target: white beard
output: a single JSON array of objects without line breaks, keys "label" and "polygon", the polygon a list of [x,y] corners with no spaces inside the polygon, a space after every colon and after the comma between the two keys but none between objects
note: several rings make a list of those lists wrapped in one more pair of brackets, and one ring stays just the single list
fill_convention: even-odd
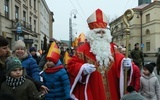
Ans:
[{"label": "white beard", "polygon": [[[112,38],[111,34],[109,29],[97,29],[95,30],[96,29],[92,30],[86,35],[87,40],[89,43],[91,48],[90,49],[90,53],[91,51],[94,55],[95,54],[97,62],[100,64],[100,68],[103,64],[106,68],[109,66],[111,60],[112,61],[114,60],[111,53],[110,43]],[[103,38],[100,37],[100,34],[96,34],[97,30],[98,31],[100,30],[104,30],[105,32],[105,34],[103,34]]]}]

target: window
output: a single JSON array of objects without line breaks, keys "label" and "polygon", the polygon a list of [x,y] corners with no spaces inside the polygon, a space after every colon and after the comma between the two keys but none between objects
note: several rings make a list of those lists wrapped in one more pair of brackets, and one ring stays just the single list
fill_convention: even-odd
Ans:
[{"label": "window", "polygon": [[125,28],[123,27],[123,23],[121,23],[121,29]]},{"label": "window", "polygon": [[23,24],[25,28],[26,26],[26,13],[27,12],[23,11]]},{"label": "window", "polygon": [[34,20],[34,32],[36,32],[36,20]]},{"label": "window", "polygon": [[32,18],[30,16],[29,18],[30,26],[31,24]]},{"label": "window", "polygon": [[31,24],[32,26],[32,18],[30,16],[29,19],[30,29],[32,29]]},{"label": "window", "polygon": [[23,21],[26,21],[26,13],[27,12],[23,11]]},{"label": "window", "polygon": [[118,29],[118,26],[115,26],[115,30],[117,33]]},{"label": "window", "polygon": [[19,18],[19,7],[17,6],[15,6],[15,19],[18,20]]},{"label": "window", "polygon": [[150,22],[150,14],[147,14],[146,17],[146,23]]},{"label": "window", "polygon": [[150,33],[149,29],[146,30],[146,35],[149,35]]},{"label": "window", "polygon": [[150,51],[150,42],[146,42],[146,51]]},{"label": "window", "polygon": [[138,5],[147,4],[151,3],[152,0],[138,0]]},{"label": "window", "polygon": [[5,0],[4,9],[5,13],[5,17],[9,18],[9,0]]},{"label": "window", "polygon": [[36,0],[34,0],[34,10],[36,10]]},{"label": "window", "polygon": [[31,0],[29,0],[29,4],[31,7],[32,3],[31,5]]}]

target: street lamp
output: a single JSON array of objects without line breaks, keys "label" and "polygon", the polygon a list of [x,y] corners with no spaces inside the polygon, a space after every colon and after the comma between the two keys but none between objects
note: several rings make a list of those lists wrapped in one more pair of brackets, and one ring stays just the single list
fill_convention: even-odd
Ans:
[{"label": "street lamp", "polygon": [[70,14],[69,23],[69,34],[70,46],[71,49],[72,45],[72,31],[73,33],[72,24],[72,14],[74,19],[78,17],[76,17],[77,11],[76,9],[73,9]]}]

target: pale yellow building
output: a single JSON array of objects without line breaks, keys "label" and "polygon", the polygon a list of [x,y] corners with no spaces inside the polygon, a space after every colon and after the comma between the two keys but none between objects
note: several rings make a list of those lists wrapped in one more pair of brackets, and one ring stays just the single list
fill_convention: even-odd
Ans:
[{"label": "pale yellow building", "polygon": [[[41,49],[42,47],[41,48],[42,42],[41,44],[43,38],[41,38],[44,34],[42,35],[41,34],[41,30],[40,23],[46,24],[45,25],[46,29],[48,30],[45,34],[46,34],[48,39],[52,36],[52,25],[54,20],[53,17],[53,12],[50,11],[45,1],[46,0],[1,0],[0,3],[0,35],[2,35],[4,36],[9,40],[10,44],[10,48],[13,49],[15,44],[15,41],[19,39],[23,40],[25,43],[28,49],[32,46],[36,47],[37,49]],[[43,18],[40,18],[40,12],[42,12],[42,10],[45,11],[45,15],[47,15]],[[40,9],[40,8],[42,5],[44,9]],[[47,19],[48,20],[44,20],[44,18]]]},{"label": "pale yellow building", "polygon": [[[129,46],[129,50],[131,50],[134,48],[134,44],[137,43],[139,43],[143,52],[149,56],[155,56],[158,51],[160,51],[160,1],[156,0],[151,3],[142,4],[132,9],[134,12],[134,16],[130,22],[129,21],[130,29],[130,33]],[[114,42],[118,45],[126,46],[126,34],[124,31],[125,27],[126,27],[122,20],[122,16],[121,16],[115,20],[114,21],[110,23],[111,30],[113,38],[113,42]]]}]

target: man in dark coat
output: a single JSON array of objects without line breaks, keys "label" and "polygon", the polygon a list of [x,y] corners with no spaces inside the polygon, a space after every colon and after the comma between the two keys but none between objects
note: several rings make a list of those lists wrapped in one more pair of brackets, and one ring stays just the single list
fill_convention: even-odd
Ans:
[{"label": "man in dark coat", "polygon": [[133,61],[140,69],[141,70],[144,63],[144,60],[143,53],[139,48],[139,43],[136,43],[134,46],[136,47],[131,51],[130,55],[133,60]]},{"label": "man in dark coat", "polygon": [[5,81],[5,68],[6,70],[5,65],[5,61],[8,56],[9,58],[9,54],[10,54],[8,46],[9,44],[8,40],[2,36],[0,36],[0,86],[2,82]]}]

